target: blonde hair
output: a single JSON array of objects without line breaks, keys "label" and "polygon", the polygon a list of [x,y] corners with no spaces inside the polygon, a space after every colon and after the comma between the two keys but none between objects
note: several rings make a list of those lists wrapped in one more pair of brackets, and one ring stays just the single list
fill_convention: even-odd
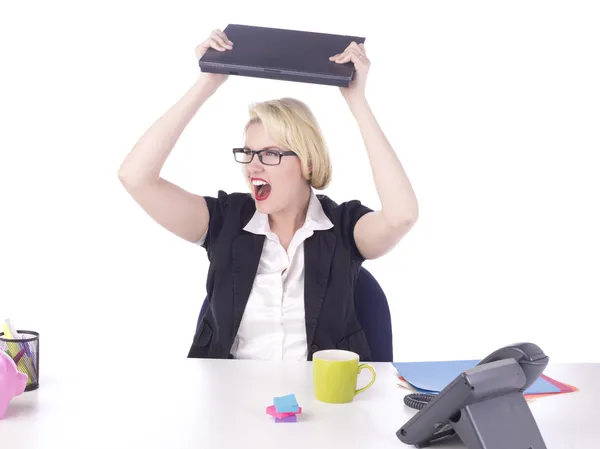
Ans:
[{"label": "blonde hair", "polygon": [[306,104],[296,99],[290,98],[283,98],[252,104],[249,108],[250,118],[245,127],[245,131],[252,123],[261,123],[272,138],[284,149],[288,149],[295,152],[299,157],[303,174],[312,187],[321,190],[327,187],[331,180],[332,170],[330,155],[320,128],[314,115]]}]

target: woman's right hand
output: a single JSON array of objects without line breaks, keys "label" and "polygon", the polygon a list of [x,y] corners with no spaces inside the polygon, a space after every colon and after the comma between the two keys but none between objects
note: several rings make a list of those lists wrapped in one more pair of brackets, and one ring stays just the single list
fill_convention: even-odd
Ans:
[{"label": "woman's right hand", "polygon": [[[196,47],[195,52],[197,62],[204,55],[208,48],[212,48],[218,51],[225,51],[233,49],[233,43],[224,32],[215,28],[206,40]],[[201,76],[216,89],[226,81],[229,75],[221,74],[201,72]]]}]

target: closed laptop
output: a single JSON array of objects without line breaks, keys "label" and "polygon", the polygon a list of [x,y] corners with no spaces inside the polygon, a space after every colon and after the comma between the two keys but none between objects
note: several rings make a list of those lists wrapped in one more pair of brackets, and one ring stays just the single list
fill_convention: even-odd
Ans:
[{"label": "closed laptop", "polygon": [[329,57],[342,52],[354,41],[358,44],[366,42],[364,37],[322,33],[234,24],[229,24],[223,31],[234,44],[232,50],[222,51],[209,48],[199,61],[200,69],[204,72],[282,80],[344,87],[348,86],[354,75],[355,70],[352,62],[341,64],[329,60]]}]

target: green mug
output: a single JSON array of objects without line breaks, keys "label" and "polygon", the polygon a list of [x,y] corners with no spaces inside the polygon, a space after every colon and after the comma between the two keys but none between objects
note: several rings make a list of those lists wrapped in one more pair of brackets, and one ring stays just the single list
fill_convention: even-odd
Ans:
[{"label": "green mug", "polygon": [[[322,350],[314,353],[313,358],[313,376],[315,396],[319,401],[338,404],[351,402],[356,395],[364,391],[373,385],[376,375],[374,368],[367,364],[359,364],[359,355],[353,352],[344,350]],[[358,373],[365,368],[371,371],[372,375],[371,381],[364,387],[357,389],[357,383]]]}]

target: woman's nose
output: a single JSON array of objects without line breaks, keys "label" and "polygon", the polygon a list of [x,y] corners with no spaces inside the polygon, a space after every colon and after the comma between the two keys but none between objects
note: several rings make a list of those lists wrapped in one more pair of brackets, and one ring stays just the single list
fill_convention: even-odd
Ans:
[{"label": "woman's nose", "polygon": [[258,155],[255,155],[253,159],[248,165],[248,170],[253,173],[259,172],[264,170],[263,164],[259,161]]}]

